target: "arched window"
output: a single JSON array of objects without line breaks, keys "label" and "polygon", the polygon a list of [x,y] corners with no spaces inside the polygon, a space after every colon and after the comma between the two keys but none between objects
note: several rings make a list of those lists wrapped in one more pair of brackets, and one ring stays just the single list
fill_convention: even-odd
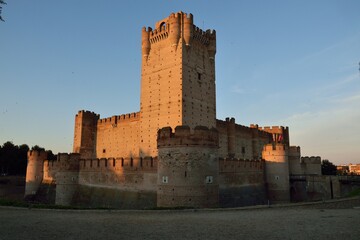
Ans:
[{"label": "arched window", "polygon": [[163,21],[160,25],[160,31],[166,30],[166,23],[164,22]]}]

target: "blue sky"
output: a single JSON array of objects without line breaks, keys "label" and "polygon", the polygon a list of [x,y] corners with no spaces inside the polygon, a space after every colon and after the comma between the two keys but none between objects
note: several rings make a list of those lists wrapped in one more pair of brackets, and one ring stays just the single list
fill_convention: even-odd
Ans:
[{"label": "blue sky", "polygon": [[301,145],[303,156],[320,156],[337,164],[346,163],[360,163],[360,73],[359,69],[360,55],[360,1],[356,0],[254,1],[168,0],[139,1],[47,0],[8,0],[2,14],[6,22],[0,22],[0,144],[9,140],[16,144],[40,145],[55,152],[70,152],[72,148],[74,117],[78,110],[84,109],[97,112],[103,117],[138,111],[140,94],[141,28],[145,26],[154,26],[155,22],[166,17],[172,12],[183,11],[194,15],[195,24],[203,29],[215,29],[217,34],[216,76],[217,106],[217,118],[235,117],[237,123],[247,126],[254,123],[264,126],[280,125],[289,126],[291,145]]}]

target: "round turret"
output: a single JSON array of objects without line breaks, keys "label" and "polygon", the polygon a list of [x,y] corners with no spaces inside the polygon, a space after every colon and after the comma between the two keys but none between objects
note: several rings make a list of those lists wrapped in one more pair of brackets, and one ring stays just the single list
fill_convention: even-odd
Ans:
[{"label": "round turret", "polygon": [[169,39],[172,45],[175,46],[177,45],[180,37],[180,29],[179,16],[180,14],[176,13],[178,14],[171,14],[169,18],[169,25],[170,23],[169,30],[170,30]]},{"label": "round turret", "polygon": [[215,30],[211,30],[213,31],[208,30],[209,38],[208,52],[209,56],[210,59],[214,60],[216,52],[216,32]]},{"label": "round turret", "polygon": [[145,27],[143,27],[142,32],[142,53],[143,57],[147,57],[149,55],[150,49],[150,48],[149,34],[150,28],[148,32]]},{"label": "round turret", "polygon": [[38,190],[43,178],[43,167],[44,161],[47,157],[47,153],[45,151],[41,151],[31,150],[32,151],[28,151],[27,157],[28,159],[26,177],[25,193],[25,197],[33,195],[35,195],[37,191]]},{"label": "round turret", "polygon": [[191,14],[183,14],[184,30],[184,32],[183,37],[186,45],[189,46],[191,45],[191,38],[193,34],[193,15]]},{"label": "round turret", "polygon": [[284,203],[290,201],[290,193],[289,174],[288,151],[287,146],[283,144],[268,144],[264,146],[262,156],[265,161],[265,166],[266,180],[268,187],[268,198],[271,203]]}]

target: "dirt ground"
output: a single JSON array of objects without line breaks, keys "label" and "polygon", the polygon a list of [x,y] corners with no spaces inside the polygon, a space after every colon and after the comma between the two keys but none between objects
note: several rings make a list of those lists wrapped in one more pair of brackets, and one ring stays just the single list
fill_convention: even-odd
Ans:
[{"label": "dirt ground", "polygon": [[90,239],[328,239],[359,239],[360,233],[360,198],[354,200],[312,205],[288,207],[276,207],[256,209],[198,210],[160,210],[156,211],[86,210],[47,210],[0,207],[0,240],[17,239],[77,239],[81,240]]}]

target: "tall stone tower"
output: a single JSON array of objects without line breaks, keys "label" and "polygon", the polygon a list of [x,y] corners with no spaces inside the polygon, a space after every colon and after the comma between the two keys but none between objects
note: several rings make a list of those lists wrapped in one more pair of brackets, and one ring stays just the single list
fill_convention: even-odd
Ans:
[{"label": "tall stone tower", "polygon": [[142,28],[142,60],[140,114],[140,156],[157,156],[157,130],[167,126],[174,128],[179,125],[187,125],[192,129],[199,124],[210,128],[215,127],[216,121],[215,78],[216,35],[214,30],[204,31],[193,25],[193,15],[178,12],[156,23],[155,28]]},{"label": "tall stone tower", "polygon": [[85,111],[79,111],[75,118],[74,138],[73,151],[75,153],[80,153],[82,158],[91,158],[96,156],[95,150],[96,138],[97,122],[99,118],[99,115],[93,112]]}]

